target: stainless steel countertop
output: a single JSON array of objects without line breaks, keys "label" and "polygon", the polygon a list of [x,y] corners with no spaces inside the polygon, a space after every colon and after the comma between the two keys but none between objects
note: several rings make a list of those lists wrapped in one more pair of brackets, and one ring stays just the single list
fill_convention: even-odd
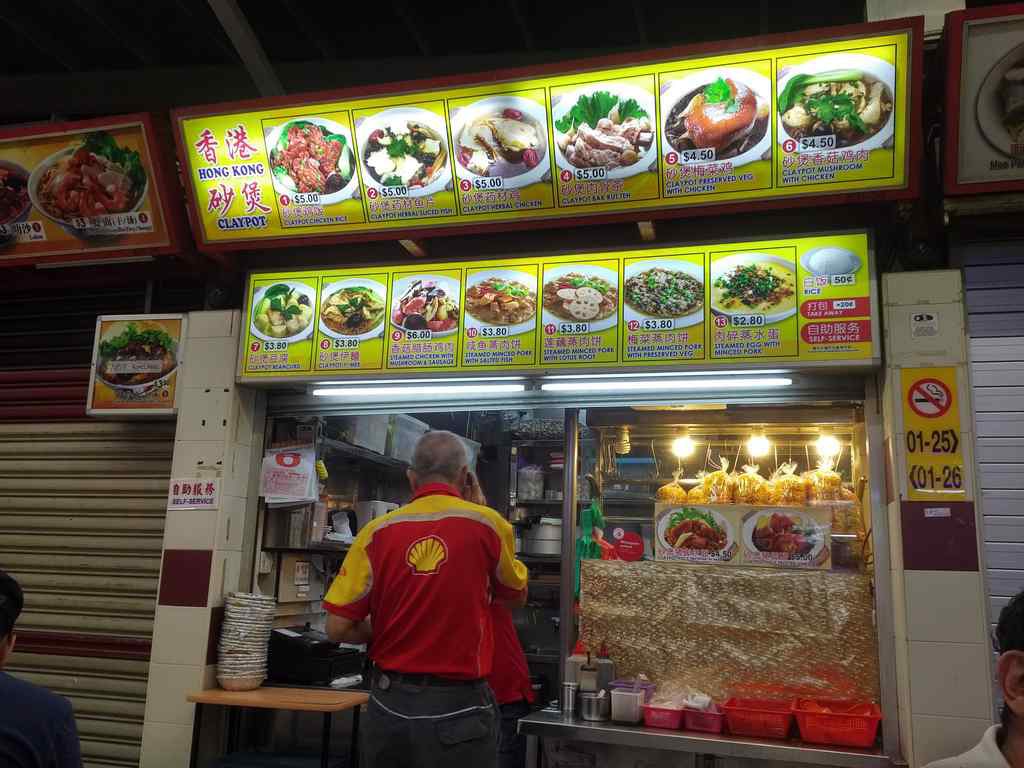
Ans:
[{"label": "stainless steel countertop", "polygon": [[541,710],[519,720],[519,733],[542,738],[554,738],[731,757],[852,768],[890,768],[890,759],[878,750],[862,750],[843,747],[823,747],[807,745],[797,741],[783,741],[761,740],[725,735],[700,734],[690,731],[676,731],[615,724],[610,722],[589,722],[578,719],[564,720],[560,712]]}]

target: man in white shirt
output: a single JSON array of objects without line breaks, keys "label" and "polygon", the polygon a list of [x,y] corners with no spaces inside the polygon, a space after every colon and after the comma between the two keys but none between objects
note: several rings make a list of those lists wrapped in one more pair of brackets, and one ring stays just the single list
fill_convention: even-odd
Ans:
[{"label": "man in white shirt", "polygon": [[1002,609],[993,638],[993,647],[999,654],[997,665],[997,677],[1002,690],[1004,703],[1001,713],[1001,724],[989,727],[978,745],[963,754],[931,763],[925,768],[1024,768],[1024,592],[1020,592]]}]

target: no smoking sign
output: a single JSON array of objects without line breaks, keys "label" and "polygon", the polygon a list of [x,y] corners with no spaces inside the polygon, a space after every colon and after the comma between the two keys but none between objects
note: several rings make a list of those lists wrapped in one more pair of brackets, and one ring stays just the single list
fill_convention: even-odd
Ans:
[{"label": "no smoking sign", "polygon": [[915,414],[925,418],[936,418],[941,417],[948,413],[953,401],[953,396],[948,386],[943,382],[934,378],[925,378],[915,381],[908,389],[908,404]]}]

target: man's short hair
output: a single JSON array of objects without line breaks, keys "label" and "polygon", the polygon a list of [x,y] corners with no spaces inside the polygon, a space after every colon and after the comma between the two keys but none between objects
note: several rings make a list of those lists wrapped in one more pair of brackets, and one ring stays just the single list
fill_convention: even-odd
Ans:
[{"label": "man's short hair", "polygon": [[426,433],[420,438],[415,447],[410,469],[421,479],[439,478],[452,482],[457,481],[460,470],[468,464],[467,453],[460,437],[451,432],[439,430]]},{"label": "man's short hair", "polygon": [[21,587],[15,579],[4,571],[0,569],[0,639],[6,638],[13,630],[16,621],[24,607],[24,597]]},{"label": "man's short hair", "polygon": [[[1024,651],[1024,590],[1012,598],[1006,606],[1001,610],[993,638],[998,653],[1002,654],[1011,651]],[[1009,725],[1012,713],[1004,703],[1001,713],[1001,720],[1004,727]]]}]

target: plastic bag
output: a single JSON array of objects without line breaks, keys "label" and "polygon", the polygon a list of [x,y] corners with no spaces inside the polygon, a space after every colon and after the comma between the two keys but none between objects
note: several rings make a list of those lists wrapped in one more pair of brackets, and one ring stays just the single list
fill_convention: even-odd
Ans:
[{"label": "plastic bag", "polygon": [[784,463],[778,467],[769,483],[771,487],[769,500],[760,503],[787,506],[799,506],[805,504],[807,497],[807,487],[805,479],[794,474],[797,465],[793,463]]},{"label": "plastic bag", "polygon": [[702,483],[700,483],[689,490],[686,500],[688,504],[705,504],[709,501],[704,487]]},{"label": "plastic bag", "polygon": [[733,503],[735,496],[735,480],[729,472],[729,459],[720,456],[719,461],[721,468],[706,475],[703,479],[703,485],[706,497],[708,503],[724,504]]},{"label": "plastic bag", "polygon": [[807,496],[810,501],[836,501],[841,499],[843,489],[841,476],[833,468],[830,461],[822,460],[815,469],[803,474],[807,485]]},{"label": "plastic bag", "polygon": [[674,480],[658,488],[656,495],[656,500],[658,501],[681,504],[687,503],[688,499],[687,491],[679,484],[679,471],[673,474]]},{"label": "plastic bag", "polygon": [[759,467],[756,465],[745,465],[742,472],[735,475],[735,502],[742,504],[750,504],[757,503],[758,493],[765,482],[764,478],[758,473]]}]

